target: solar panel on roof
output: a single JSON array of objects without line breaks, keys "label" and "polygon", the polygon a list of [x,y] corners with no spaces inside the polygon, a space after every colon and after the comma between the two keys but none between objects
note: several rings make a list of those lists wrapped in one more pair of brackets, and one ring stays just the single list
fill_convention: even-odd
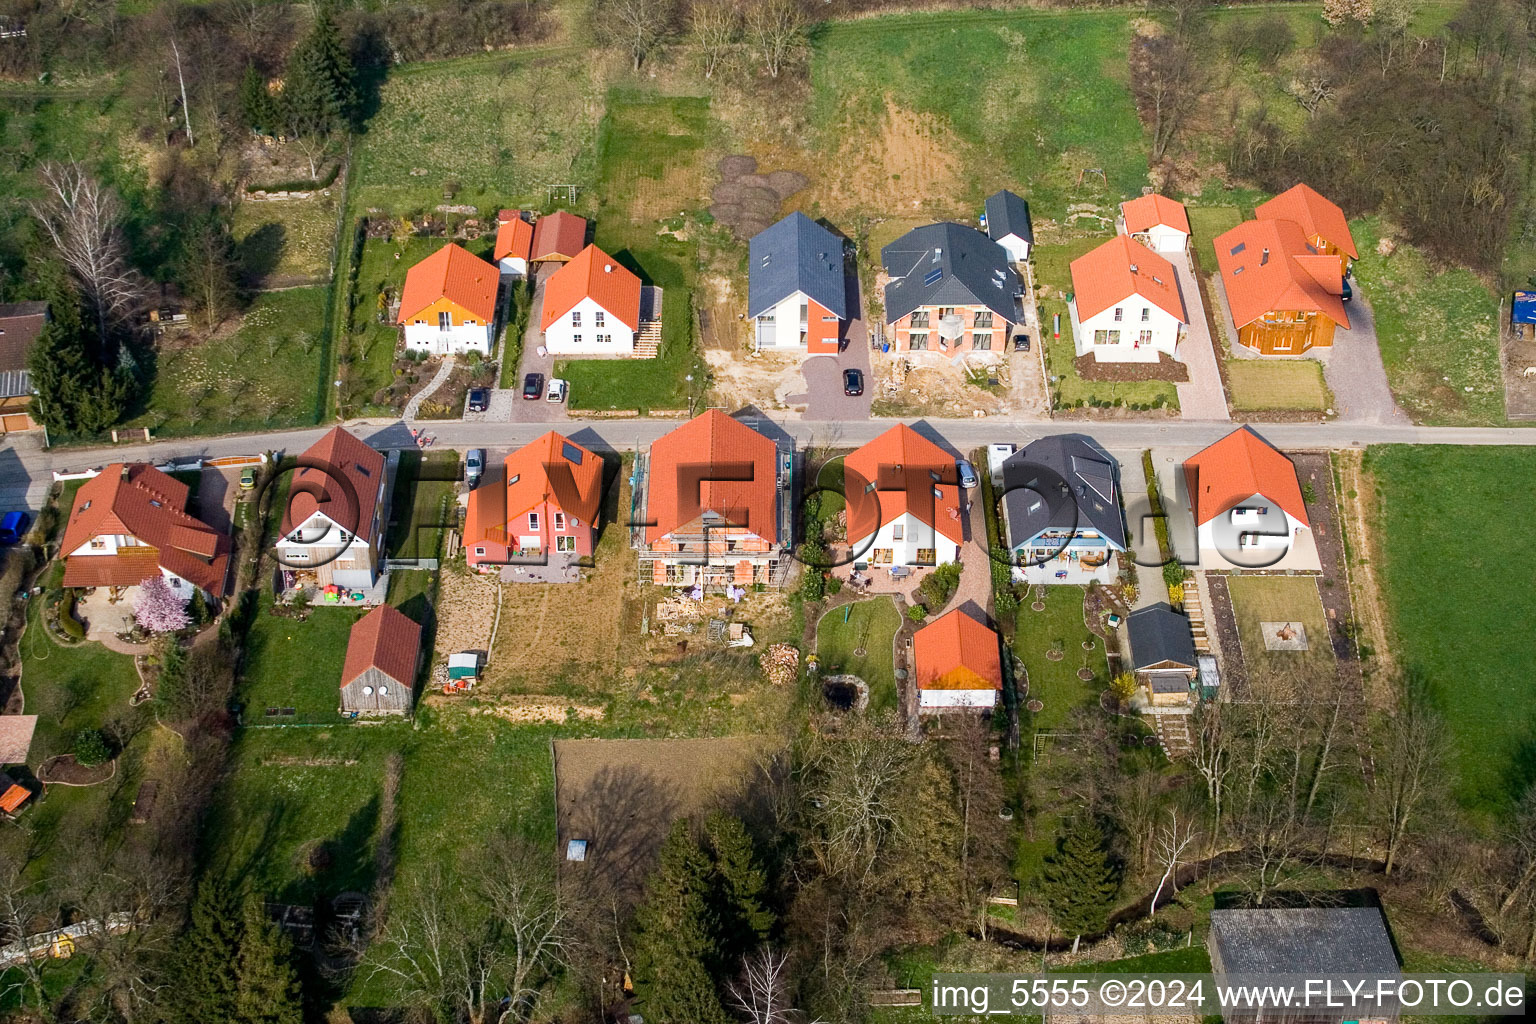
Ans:
[{"label": "solar panel on roof", "polygon": [[943,276],[943,272],[942,268],[935,268],[926,274],[924,280],[924,284],[930,286],[939,282]]},{"label": "solar panel on roof", "polygon": [[583,458],[583,450],[567,441],[563,446],[562,453],[565,459],[576,465],[581,465]]},{"label": "solar panel on roof", "polygon": [[1234,256],[1239,254],[1245,250],[1246,246],[1246,242],[1241,242],[1229,249],[1229,254]]}]

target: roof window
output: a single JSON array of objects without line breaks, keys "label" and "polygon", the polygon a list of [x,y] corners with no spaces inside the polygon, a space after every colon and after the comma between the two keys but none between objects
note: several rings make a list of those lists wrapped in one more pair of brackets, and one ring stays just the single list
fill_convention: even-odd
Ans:
[{"label": "roof window", "polygon": [[1246,242],[1240,242],[1229,250],[1229,255],[1235,256],[1241,253],[1246,249]]}]

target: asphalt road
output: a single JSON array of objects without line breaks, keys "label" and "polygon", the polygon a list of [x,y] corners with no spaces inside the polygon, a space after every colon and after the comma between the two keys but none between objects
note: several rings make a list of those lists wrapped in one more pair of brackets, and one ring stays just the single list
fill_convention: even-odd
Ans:
[{"label": "asphalt road", "polygon": [[[11,434],[0,448],[0,510],[40,507],[55,471],[78,471],[117,461],[157,461],[190,456],[218,457],[276,450],[294,453],[305,449],[329,428],[308,429],[119,445],[114,447],[41,449],[41,438],[28,434]],[[911,425],[959,455],[992,441],[1022,444],[1051,433],[1086,433],[1107,449],[1134,450],[1164,446],[1204,447],[1234,429],[1234,424],[1192,421],[1016,421],[989,419],[921,419]],[[1536,445],[1536,428],[1462,428],[1363,423],[1279,423],[1254,425],[1259,434],[1281,449],[1333,449],[1382,444]],[[792,418],[779,420],[747,414],[741,417],[762,431],[798,446],[855,447],[889,429],[893,420],[830,422]],[[434,421],[423,424],[440,448],[515,447],[532,440],[551,427],[540,423]],[[677,420],[569,420],[560,429],[575,441],[594,449],[627,450],[643,447],[679,425]],[[357,420],[346,425],[381,451],[415,445],[404,421]]]}]

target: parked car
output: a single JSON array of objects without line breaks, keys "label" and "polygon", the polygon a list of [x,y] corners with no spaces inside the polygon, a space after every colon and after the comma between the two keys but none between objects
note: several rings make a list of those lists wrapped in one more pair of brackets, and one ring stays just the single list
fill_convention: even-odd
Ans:
[{"label": "parked car", "polygon": [[483,412],[487,411],[490,398],[490,390],[486,388],[473,388],[468,392],[466,410],[470,412]]},{"label": "parked car", "polygon": [[30,521],[29,513],[22,511],[13,511],[6,514],[0,521],[0,545],[13,545],[19,543],[25,534]]},{"label": "parked car", "polygon": [[1342,301],[1348,302],[1352,299],[1353,291],[1350,279],[1346,275],[1342,280],[1342,284],[1341,297]]},{"label": "parked car", "polygon": [[568,390],[568,382],[559,378],[551,378],[548,382],[546,393],[546,401],[550,403],[562,403],[566,401]]},{"label": "parked car", "polygon": [[1014,337],[1014,350],[1020,352],[1030,352],[1030,337],[1026,334],[1019,334]]},{"label": "parked car", "polygon": [[853,368],[843,370],[843,382],[844,392],[846,396],[854,397],[861,396],[864,390],[863,374],[860,370]]},{"label": "parked car", "polygon": [[974,467],[966,460],[961,459],[957,463],[959,474],[959,480],[961,487],[968,490],[977,486],[978,480]]},{"label": "parked car", "polygon": [[255,483],[255,467],[245,467],[242,471],[239,480],[239,489],[248,491],[254,489]]},{"label": "parked car", "polygon": [[465,479],[469,488],[473,489],[478,483],[483,475],[485,454],[483,449],[474,448],[467,451],[465,458]]},{"label": "parked car", "polygon": [[544,377],[542,373],[526,373],[523,384],[522,393],[523,400],[539,400],[543,394]]}]

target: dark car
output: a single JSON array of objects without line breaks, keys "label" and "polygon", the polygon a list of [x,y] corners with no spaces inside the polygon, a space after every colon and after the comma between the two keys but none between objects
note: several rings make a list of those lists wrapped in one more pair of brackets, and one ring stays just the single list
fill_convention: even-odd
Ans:
[{"label": "dark car", "polygon": [[21,511],[12,511],[0,519],[0,545],[13,545],[18,543],[25,534],[30,521],[28,513]]},{"label": "dark car", "polygon": [[537,401],[543,397],[544,376],[540,373],[528,373],[523,380],[522,399]]},{"label": "dark car", "polygon": [[1030,352],[1030,337],[1026,334],[1019,334],[1014,337],[1014,350],[1020,352]]},{"label": "dark car", "polygon": [[1352,284],[1347,276],[1342,279],[1341,299],[1346,302],[1351,301],[1353,294]]},{"label": "dark car", "polygon": [[862,396],[864,390],[863,375],[861,371],[853,368],[843,370],[843,386],[845,395],[852,397]]},{"label": "dark car", "polygon": [[487,410],[490,397],[490,390],[486,388],[472,388],[468,394],[466,407],[468,412],[483,412]]}]

